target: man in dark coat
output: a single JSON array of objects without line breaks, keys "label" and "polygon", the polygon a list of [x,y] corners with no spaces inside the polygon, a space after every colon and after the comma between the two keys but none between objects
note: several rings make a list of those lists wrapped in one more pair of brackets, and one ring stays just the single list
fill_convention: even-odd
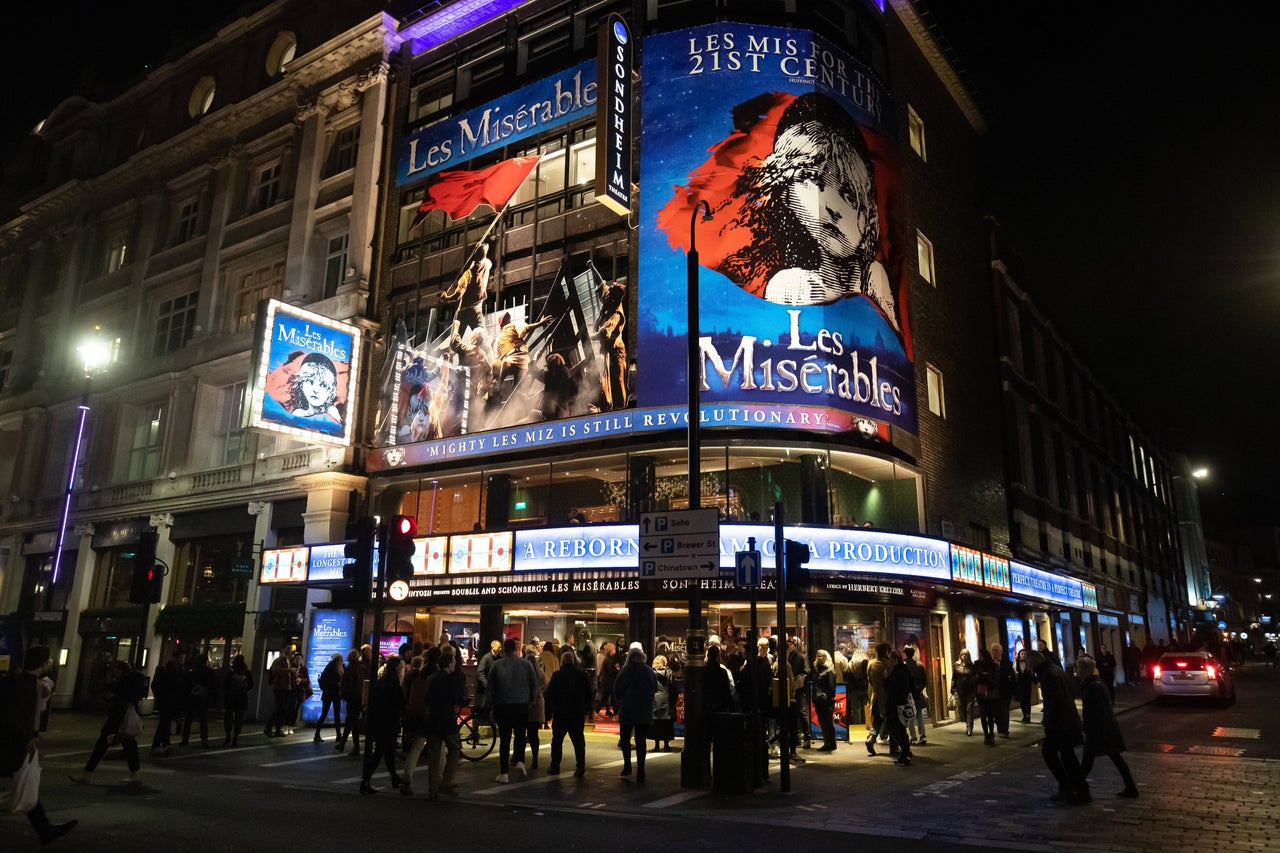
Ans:
[{"label": "man in dark coat", "polygon": [[991,652],[998,665],[998,670],[996,682],[996,726],[1000,737],[1006,738],[1010,737],[1010,707],[1017,685],[1017,679],[1012,662],[1000,644],[996,643],[991,646]]},{"label": "man in dark coat", "polygon": [[1098,678],[1106,688],[1111,704],[1114,704],[1115,696],[1115,679],[1117,667],[1117,661],[1114,655],[1110,652],[1105,644],[1099,644],[1099,653],[1096,659],[1096,667]]},{"label": "man in dark coat", "polygon": [[[39,680],[49,670],[50,650],[48,646],[36,645],[29,648],[24,658],[22,671],[0,679],[0,775],[12,776],[20,770],[29,756],[34,758],[38,751],[38,736],[36,730],[37,709],[39,704]],[[27,818],[35,829],[43,846],[49,844],[76,826],[76,819],[57,825],[51,823],[45,813],[41,802],[37,801],[35,805],[27,814]]]},{"label": "man in dark coat", "polygon": [[175,649],[169,661],[157,669],[151,685],[159,718],[151,747],[152,751],[161,754],[169,754],[171,747],[170,737],[173,724],[182,716],[183,700],[189,690],[189,675],[186,668],[186,650],[179,648]]},{"label": "man in dark coat", "polygon": [[1121,754],[1126,748],[1123,737],[1113,713],[1110,700],[1104,686],[1096,673],[1095,661],[1083,655],[1076,663],[1077,674],[1081,680],[1081,695],[1083,710],[1083,725],[1085,745],[1082,772],[1087,777],[1091,771],[1096,756],[1105,755],[1109,757],[1120,774],[1125,786],[1116,796],[1126,798],[1137,798],[1139,793],[1128,766]]},{"label": "man in dark coat", "polygon": [[545,695],[546,711],[552,722],[551,762],[547,772],[554,775],[559,773],[565,735],[569,737],[574,749],[576,766],[575,776],[580,778],[585,775],[585,750],[584,727],[586,716],[592,712],[592,689],[590,679],[578,666],[578,657],[571,648],[562,653],[560,669],[555,672],[548,683]]},{"label": "man in dark coat", "polygon": [[1042,724],[1046,733],[1042,742],[1042,756],[1046,765],[1058,783],[1059,790],[1050,799],[1076,804],[1084,804],[1092,801],[1084,773],[1073,748],[1083,742],[1082,722],[1073,700],[1070,677],[1054,661],[1038,651],[1028,651],[1026,661],[1040,683],[1042,695]]}]

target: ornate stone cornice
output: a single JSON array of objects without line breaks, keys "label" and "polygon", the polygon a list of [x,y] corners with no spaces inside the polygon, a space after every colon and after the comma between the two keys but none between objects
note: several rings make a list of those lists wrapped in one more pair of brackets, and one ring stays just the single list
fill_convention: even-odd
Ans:
[{"label": "ornate stone cornice", "polygon": [[297,109],[295,117],[295,123],[302,124],[314,116],[318,116],[322,118],[328,113],[329,107],[322,99],[318,98],[313,100],[300,102]]},{"label": "ornate stone cornice", "polygon": [[149,524],[154,528],[166,527],[171,528],[174,524],[174,517],[172,513],[156,513],[149,516]]},{"label": "ornate stone cornice", "polygon": [[243,157],[245,150],[245,146],[238,144],[232,144],[225,151],[210,158],[209,163],[215,169],[221,169],[233,164]]},{"label": "ornate stone cornice", "polygon": [[263,501],[249,501],[247,505],[248,514],[256,517],[266,511],[269,505],[269,502]]},{"label": "ornate stone cornice", "polygon": [[74,526],[73,531],[73,536],[80,538],[87,536],[93,536],[95,533],[95,525],[91,523],[82,523]]},{"label": "ornate stone cornice", "polygon": [[357,90],[362,92],[380,83],[384,83],[388,78],[390,67],[387,61],[382,61],[375,66],[360,74],[356,79],[355,86]]}]

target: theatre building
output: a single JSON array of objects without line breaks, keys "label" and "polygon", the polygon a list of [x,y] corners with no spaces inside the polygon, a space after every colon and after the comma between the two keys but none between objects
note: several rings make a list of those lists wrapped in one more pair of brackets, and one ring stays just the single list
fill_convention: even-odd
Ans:
[{"label": "theatre building", "polygon": [[[381,375],[368,377],[367,466],[371,510],[416,517],[419,533],[414,576],[390,601],[383,626],[398,642],[450,632],[474,655],[502,636],[599,644],[617,640],[684,649],[693,583],[708,631],[731,645],[751,627],[751,592],[734,575],[738,552],[756,548],[764,561],[758,629],[775,633],[776,525],[811,549],[809,586],[787,594],[786,623],[807,645],[855,657],[881,641],[919,646],[935,696],[945,696],[957,653],[999,642],[1011,651],[1040,636],[1070,658],[1096,641],[1074,629],[1097,605],[1089,578],[1011,552],[997,336],[986,228],[976,201],[984,118],[935,35],[908,2],[847,3],[529,2],[487,19],[431,14],[402,23],[401,69],[390,88],[391,135],[378,313],[387,335]],[[691,507],[688,429],[690,254],[697,251],[698,505],[718,516],[714,558],[695,568],[653,558],[648,548],[667,548],[643,528]]]}]

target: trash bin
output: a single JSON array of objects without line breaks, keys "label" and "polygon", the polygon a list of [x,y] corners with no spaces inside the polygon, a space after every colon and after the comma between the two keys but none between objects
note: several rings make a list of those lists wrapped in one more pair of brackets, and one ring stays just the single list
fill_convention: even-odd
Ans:
[{"label": "trash bin", "polygon": [[713,791],[717,793],[746,794],[752,790],[750,760],[748,746],[748,715],[741,713],[721,712],[713,715],[712,724],[713,751],[712,784]]}]

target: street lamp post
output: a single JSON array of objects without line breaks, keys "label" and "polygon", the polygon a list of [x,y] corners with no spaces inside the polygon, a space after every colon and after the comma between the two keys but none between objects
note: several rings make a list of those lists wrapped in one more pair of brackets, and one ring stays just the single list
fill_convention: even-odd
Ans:
[{"label": "street lamp post", "polygon": [[59,579],[77,471],[87,425],[87,419],[90,409],[89,403],[92,377],[95,371],[107,362],[108,353],[105,343],[96,335],[77,346],[84,370],[84,384],[78,409],[79,413],[77,431],[68,472],[63,505],[46,604],[47,608],[52,609],[54,590]]},{"label": "street lamp post", "polygon": [[[689,626],[687,635],[684,695],[685,723],[685,737],[681,763],[681,786],[688,788],[704,788],[709,783],[710,769],[709,740],[704,712],[704,658],[706,636],[702,620],[702,606],[700,581],[694,578],[689,585]],[[707,200],[699,200],[691,213],[687,276],[687,292],[688,476],[689,510],[700,509],[700,431],[699,258],[696,246],[696,225],[701,212],[703,222],[713,218]]]}]

